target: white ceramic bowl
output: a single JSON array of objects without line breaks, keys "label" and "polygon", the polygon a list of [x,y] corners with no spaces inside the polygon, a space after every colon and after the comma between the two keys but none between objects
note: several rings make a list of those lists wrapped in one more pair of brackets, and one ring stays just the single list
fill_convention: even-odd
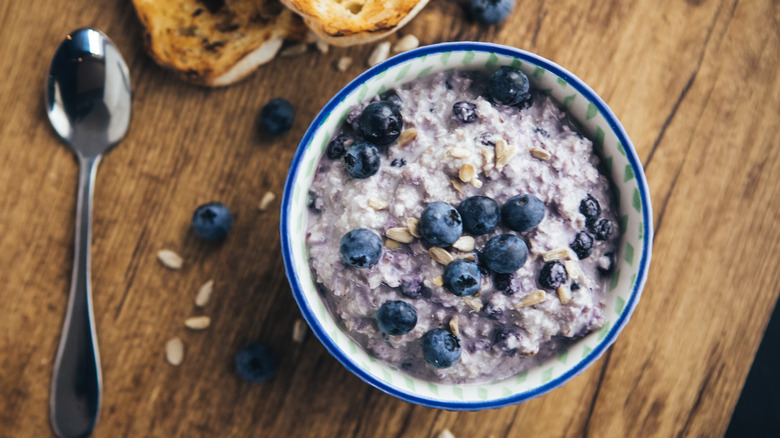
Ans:
[{"label": "white ceramic bowl", "polygon": [[[296,301],[313,332],[335,358],[364,381],[387,393],[412,403],[451,410],[479,410],[515,404],[543,394],[567,382],[597,360],[616,339],[638,303],[650,263],[652,238],[652,216],[649,192],[641,164],[624,129],[604,101],[586,84],[558,65],[536,55],[511,47],[475,42],[460,42],[425,46],[396,56],[368,70],[339,91],[325,106],[307,130],[291,163],[281,207],[281,238],[286,272]],[[582,126],[594,143],[596,151],[604,160],[618,197],[621,240],[616,265],[606,293],[605,326],[581,339],[546,362],[528,371],[506,379],[485,383],[460,385],[444,384],[417,379],[369,355],[342,330],[326,308],[315,286],[308,262],[306,241],[308,192],[319,161],[332,137],[353,105],[420,77],[447,70],[460,69],[494,71],[505,64],[525,71],[535,88],[542,90],[561,103]]]}]

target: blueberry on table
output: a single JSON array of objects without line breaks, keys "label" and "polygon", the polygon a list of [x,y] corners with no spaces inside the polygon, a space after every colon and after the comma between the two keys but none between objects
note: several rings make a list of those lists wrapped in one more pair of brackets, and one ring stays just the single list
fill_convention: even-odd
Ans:
[{"label": "blueberry on table", "polygon": [[351,145],[347,150],[344,156],[344,160],[348,174],[353,178],[358,179],[364,179],[376,174],[379,169],[381,162],[379,151],[375,145],[365,141],[358,141]]},{"label": "blueberry on table", "polygon": [[501,210],[501,216],[504,223],[511,229],[518,232],[526,231],[535,227],[541,222],[545,215],[545,206],[543,202],[535,196],[528,194],[522,194],[510,198],[504,205]]},{"label": "blueberry on table", "polygon": [[419,231],[423,238],[430,244],[436,246],[448,246],[455,242],[461,235],[463,227],[462,219],[457,210],[448,203],[437,201],[427,205],[421,215],[419,226]]},{"label": "blueberry on table", "polygon": [[540,272],[539,279],[539,283],[544,289],[555,290],[568,280],[568,275],[563,264],[559,261],[552,261],[545,264]]},{"label": "blueberry on table", "polygon": [[448,264],[444,270],[443,279],[445,288],[453,294],[457,296],[468,296],[473,295],[478,292],[481,282],[481,276],[478,265],[474,262],[462,259],[458,259]]},{"label": "blueberry on table", "polygon": [[600,215],[601,211],[600,205],[598,201],[592,196],[589,193],[586,198],[581,201],[579,211],[588,219],[595,219]]},{"label": "blueberry on table", "polygon": [[195,211],[192,218],[193,230],[198,237],[209,240],[219,240],[224,239],[231,228],[233,223],[233,218],[231,213],[227,206],[219,202],[212,202],[199,206]]},{"label": "blueberry on table", "polygon": [[492,74],[488,82],[488,93],[493,102],[505,105],[515,105],[528,98],[530,89],[530,84],[528,78],[521,70],[505,66]]},{"label": "blueberry on table", "polygon": [[403,120],[399,112],[395,109],[391,103],[384,101],[377,101],[368,105],[361,114],[359,120],[359,127],[365,139],[378,146],[384,146],[393,142],[400,134],[403,127]]},{"label": "blueberry on table", "polygon": [[489,25],[494,25],[502,22],[506,19],[513,9],[515,4],[515,0],[470,0],[469,5],[469,9],[472,16],[478,22]]},{"label": "blueberry on table", "polygon": [[236,356],[236,368],[239,375],[245,380],[251,382],[262,382],[268,380],[274,373],[276,369],[276,360],[273,351],[268,347],[264,345],[255,343],[251,343],[244,347]]},{"label": "blueberry on table", "polygon": [[403,101],[400,97],[395,90],[390,90],[380,95],[380,100],[384,101],[390,104],[396,111],[400,113],[401,109],[402,109]]},{"label": "blueberry on table", "polygon": [[417,313],[413,306],[403,301],[390,301],[382,304],[377,313],[377,323],[381,331],[386,334],[395,336],[405,334],[412,330],[416,325],[417,321]]},{"label": "blueberry on table", "polygon": [[423,356],[426,361],[437,368],[447,368],[453,365],[459,361],[461,357],[461,349],[459,340],[455,335],[441,328],[435,328],[423,335],[421,344]]},{"label": "blueberry on table", "polygon": [[457,207],[463,222],[463,229],[467,232],[474,235],[482,235],[492,232],[497,227],[500,216],[500,209],[497,203],[491,198],[484,196],[474,196],[466,199]]},{"label": "blueberry on table", "polygon": [[491,238],[486,244],[481,254],[480,261],[493,272],[504,274],[508,274],[517,271],[525,262],[527,258],[528,252],[527,246],[523,240],[512,234],[503,234]]},{"label": "blueberry on table", "polygon": [[379,261],[382,251],[382,243],[381,239],[376,233],[364,228],[360,228],[352,230],[344,235],[340,242],[340,254],[342,259],[347,265],[359,268],[365,268],[373,266]]},{"label": "blueberry on table", "polygon": [[461,101],[455,103],[452,108],[452,115],[453,119],[457,121],[462,123],[467,124],[475,122],[478,118],[476,111],[476,105],[473,103],[465,101]]},{"label": "blueberry on table", "polygon": [[294,110],[290,102],[282,98],[277,98],[270,101],[262,108],[260,116],[260,123],[267,132],[274,135],[279,135],[289,130],[293,124],[294,118]]},{"label": "blueberry on table", "polygon": [[607,240],[613,232],[613,226],[612,222],[603,218],[598,219],[591,219],[586,222],[587,227],[589,232],[593,234],[594,238],[601,241]]},{"label": "blueberry on table", "polygon": [[335,160],[342,158],[346,153],[347,148],[355,141],[348,136],[341,134],[336,137],[329,142],[326,151],[326,155],[328,159]]},{"label": "blueberry on table", "polygon": [[575,239],[570,245],[570,247],[575,253],[580,260],[584,259],[590,256],[592,252],[593,248],[594,240],[593,236],[586,231],[581,231],[575,235]]}]

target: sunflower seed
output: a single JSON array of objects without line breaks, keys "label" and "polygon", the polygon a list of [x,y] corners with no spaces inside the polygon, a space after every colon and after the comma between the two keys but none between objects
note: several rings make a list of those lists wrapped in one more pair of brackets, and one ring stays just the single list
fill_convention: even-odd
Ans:
[{"label": "sunflower seed", "polygon": [[517,153],[517,148],[513,146],[508,145],[504,139],[500,139],[496,141],[495,147],[495,151],[496,169],[501,170]]},{"label": "sunflower seed", "polygon": [[472,309],[477,312],[478,312],[482,309],[483,305],[481,301],[477,299],[470,297],[463,297],[463,301]]},{"label": "sunflower seed", "polygon": [[455,437],[448,429],[444,429],[439,433],[437,438],[455,438]]},{"label": "sunflower seed", "polygon": [[546,301],[546,293],[541,290],[536,290],[530,294],[525,297],[513,307],[517,309],[534,305]]},{"label": "sunflower seed", "polygon": [[465,260],[474,261],[476,260],[476,258],[473,253],[467,253],[461,255],[460,258]]},{"label": "sunflower seed", "polygon": [[448,153],[454,158],[467,158],[469,157],[473,154],[470,150],[458,147],[453,147],[455,148],[450,149]]},{"label": "sunflower seed", "polygon": [[438,247],[431,247],[428,252],[431,258],[438,263],[446,266],[454,260],[453,256],[449,252],[442,248]]},{"label": "sunflower seed", "polygon": [[385,41],[376,45],[373,51],[370,55],[368,59],[368,64],[370,68],[378,64],[387,59],[390,53],[391,42]]},{"label": "sunflower seed", "polygon": [[209,280],[200,287],[197,293],[195,300],[195,306],[202,308],[206,306],[210,300],[214,287],[214,280]]},{"label": "sunflower seed", "polygon": [[175,366],[179,366],[183,362],[184,350],[184,345],[181,339],[177,337],[174,337],[167,342],[165,348],[165,357],[167,362],[171,365]]},{"label": "sunflower seed", "polygon": [[171,250],[163,249],[158,252],[157,256],[159,261],[166,267],[172,270],[178,270],[182,268],[183,264],[183,260],[178,254]]},{"label": "sunflower seed", "polygon": [[570,253],[568,248],[560,248],[545,252],[542,257],[545,262],[556,260],[566,259],[570,257]]},{"label": "sunflower seed", "polygon": [[397,141],[399,147],[404,147],[412,141],[417,137],[418,132],[415,128],[411,128],[403,131],[399,136]]},{"label": "sunflower seed", "polygon": [[392,250],[396,250],[400,248],[402,248],[401,247],[400,243],[394,240],[390,239],[385,239],[385,245],[388,249]]},{"label": "sunflower seed", "polygon": [[482,181],[477,178],[472,178],[472,180],[470,182],[474,187],[478,189],[482,187],[483,185]]},{"label": "sunflower seed", "polygon": [[494,168],[494,163],[495,155],[492,149],[487,147],[482,147],[481,151],[483,158],[483,172],[488,172]]},{"label": "sunflower seed", "polygon": [[297,319],[294,324],[292,338],[294,342],[299,343],[303,342],[305,338],[307,331],[307,325],[303,319]]},{"label": "sunflower seed", "polygon": [[463,182],[470,182],[474,177],[476,173],[476,169],[472,164],[468,163],[462,165],[459,171],[459,179]]},{"label": "sunflower seed", "polygon": [[259,203],[257,207],[259,211],[265,211],[276,198],[275,194],[269,191],[264,194]]},{"label": "sunflower seed", "polygon": [[564,266],[570,278],[574,279],[578,279],[581,274],[578,264],[575,260],[564,260]]},{"label": "sunflower seed", "polygon": [[388,202],[383,199],[379,198],[372,198],[368,200],[368,206],[374,209],[375,210],[382,210],[387,208],[388,206]]},{"label": "sunflower seed", "polygon": [[457,316],[453,316],[450,320],[449,322],[449,326],[451,331],[454,335],[458,335],[459,333],[458,320]]},{"label": "sunflower seed", "polygon": [[393,53],[399,53],[414,49],[419,46],[419,41],[417,37],[412,34],[407,34],[396,42],[392,49]]},{"label": "sunflower seed", "polygon": [[418,219],[414,217],[411,217],[406,220],[407,227],[409,231],[414,237],[418,238],[422,237],[420,236],[418,226],[419,228],[419,219]]},{"label": "sunflower seed", "polygon": [[343,72],[347,70],[349,68],[353,61],[351,57],[348,57],[344,56],[346,57],[341,57],[337,62],[337,70]]},{"label": "sunflower seed", "polygon": [[451,183],[455,190],[462,194],[464,186],[463,185],[460,181],[453,179],[452,178]]},{"label": "sunflower seed", "polygon": [[567,287],[564,286],[560,286],[557,290],[558,296],[562,304],[566,304],[570,302],[571,300],[571,296],[570,292]]},{"label": "sunflower seed", "polygon": [[536,158],[543,161],[547,161],[552,157],[551,153],[543,149],[536,147],[534,147],[530,149],[530,153],[532,157]]},{"label": "sunflower seed", "polygon": [[211,323],[211,319],[207,316],[194,316],[196,317],[191,317],[185,320],[185,326],[193,330],[203,330],[209,327]]},{"label": "sunflower seed", "polygon": [[437,286],[443,286],[443,280],[442,276],[436,276],[432,281],[433,284]]},{"label": "sunflower seed", "polygon": [[414,236],[410,232],[408,228],[404,227],[395,227],[387,230],[385,233],[386,236],[391,239],[401,243],[410,243],[414,241]]},{"label": "sunflower seed", "polygon": [[470,252],[474,250],[475,246],[475,239],[472,237],[463,235],[451,245],[455,248],[463,252]]},{"label": "sunflower seed", "polygon": [[307,52],[308,46],[304,43],[294,45],[290,46],[282,50],[279,54],[283,57],[289,57],[301,55]]}]

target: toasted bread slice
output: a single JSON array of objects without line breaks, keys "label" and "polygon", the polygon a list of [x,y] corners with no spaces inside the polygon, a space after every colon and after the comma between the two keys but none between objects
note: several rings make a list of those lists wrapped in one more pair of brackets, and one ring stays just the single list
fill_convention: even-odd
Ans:
[{"label": "toasted bread slice", "polygon": [[197,84],[209,86],[225,86],[244,78],[258,66],[272,59],[281,46],[285,37],[301,38],[305,31],[305,26],[277,0],[133,0],[138,15],[145,28],[145,43],[147,50],[159,64],[177,71],[184,79]]},{"label": "toasted bread slice", "polygon": [[402,27],[410,20],[427,4],[428,0],[281,0],[284,4],[302,16],[307,25],[323,40],[329,44],[336,46],[346,46],[367,43],[380,39],[394,32]]}]

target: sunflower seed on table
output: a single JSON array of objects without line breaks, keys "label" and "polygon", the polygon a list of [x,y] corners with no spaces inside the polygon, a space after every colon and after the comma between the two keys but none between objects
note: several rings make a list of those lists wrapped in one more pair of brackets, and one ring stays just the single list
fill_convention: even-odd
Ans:
[{"label": "sunflower seed on table", "polygon": [[184,345],[181,339],[177,337],[174,337],[167,342],[165,348],[165,357],[167,362],[171,365],[175,366],[179,366],[183,362],[184,352]]},{"label": "sunflower seed on table", "polygon": [[172,270],[177,270],[181,269],[183,265],[183,258],[173,251],[168,249],[164,249],[157,252],[157,256],[158,260],[166,267]]},{"label": "sunflower seed on table", "polygon": [[205,307],[209,302],[214,289],[214,280],[209,280],[201,286],[198,291],[195,298],[195,305],[201,308]]},{"label": "sunflower seed on table", "polygon": [[414,49],[419,46],[419,40],[414,34],[408,34],[398,40],[393,46],[392,51],[395,53],[399,53]]},{"label": "sunflower seed on table", "polygon": [[197,316],[191,317],[186,319],[184,324],[188,328],[194,330],[203,330],[209,327],[211,323],[210,317],[206,316]]},{"label": "sunflower seed on table", "polygon": [[448,429],[444,429],[439,433],[437,438],[455,438],[455,437]]},{"label": "sunflower seed on table", "polygon": [[337,69],[342,72],[346,71],[351,65],[353,61],[351,57],[350,57],[345,56],[340,58],[337,62]]},{"label": "sunflower seed on table", "polygon": [[368,59],[368,63],[369,67],[372,67],[387,59],[390,53],[390,42],[385,41],[376,45],[374,49],[370,55]]},{"label": "sunflower seed on table", "polygon": [[293,327],[293,331],[292,338],[294,342],[299,343],[303,342],[305,338],[307,331],[307,325],[304,320],[299,318],[295,322]]},{"label": "sunflower seed on table", "polygon": [[269,191],[264,194],[259,203],[257,207],[259,211],[265,211],[276,198],[276,196],[273,192]]}]

